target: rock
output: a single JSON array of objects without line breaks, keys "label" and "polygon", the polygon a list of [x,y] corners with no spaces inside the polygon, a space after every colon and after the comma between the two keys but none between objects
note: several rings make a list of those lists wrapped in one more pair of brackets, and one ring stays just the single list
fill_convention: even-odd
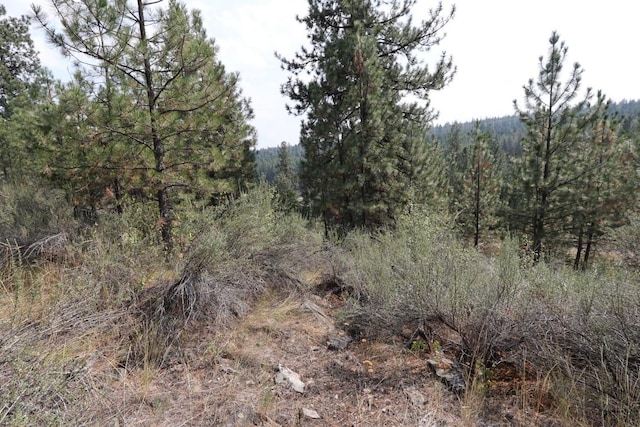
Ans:
[{"label": "rock", "polygon": [[300,375],[280,364],[275,368],[277,372],[275,379],[276,384],[284,385],[288,385],[295,391],[299,393],[304,393],[305,384],[300,379]]},{"label": "rock", "polygon": [[345,349],[352,341],[351,337],[347,335],[341,336],[333,335],[328,337],[327,342],[327,346],[329,350],[337,351]]},{"label": "rock", "polygon": [[219,368],[221,372],[229,374],[237,374],[238,372],[238,371],[228,366],[220,366]]},{"label": "rock", "polygon": [[440,351],[436,351],[435,356],[427,360],[428,363],[435,375],[448,387],[456,394],[463,394],[465,390],[465,384],[464,375],[460,365],[452,360],[445,357]]},{"label": "rock", "polygon": [[303,417],[309,418],[312,419],[318,419],[322,418],[320,416],[315,410],[306,408],[302,408],[301,412]]},{"label": "rock", "polygon": [[404,389],[405,393],[411,402],[413,406],[421,408],[425,405],[426,399],[424,395],[414,387],[409,387]]}]

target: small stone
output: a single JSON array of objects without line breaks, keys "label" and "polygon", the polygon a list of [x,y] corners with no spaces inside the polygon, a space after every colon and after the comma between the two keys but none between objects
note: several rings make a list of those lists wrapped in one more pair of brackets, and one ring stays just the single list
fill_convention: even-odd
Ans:
[{"label": "small stone", "polygon": [[420,408],[424,406],[426,402],[426,399],[424,395],[414,387],[409,387],[404,390],[405,393],[411,402],[413,406]]},{"label": "small stone", "polygon": [[314,419],[318,419],[322,418],[320,416],[315,410],[307,408],[302,408],[302,415],[307,418]]},{"label": "small stone", "polygon": [[290,386],[293,390],[299,393],[304,393],[305,384],[300,380],[300,376],[295,372],[287,368],[282,365],[278,365],[276,369],[278,371],[275,378],[276,384],[286,384]]},{"label": "small stone", "polygon": [[329,350],[336,351],[343,350],[351,343],[352,339],[349,335],[341,336],[334,336],[336,335],[328,337],[327,342],[327,346]]},{"label": "small stone", "polygon": [[228,366],[220,366],[220,371],[221,371],[228,374],[237,374],[238,372],[238,371]]},{"label": "small stone", "polygon": [[445,357],[441,353],[437,352],[434,358],[427,359],[428,364],[436,376],[448,387],[456,394],[463,394],[465,390],[465,382],[463,373],[458,363]]}]

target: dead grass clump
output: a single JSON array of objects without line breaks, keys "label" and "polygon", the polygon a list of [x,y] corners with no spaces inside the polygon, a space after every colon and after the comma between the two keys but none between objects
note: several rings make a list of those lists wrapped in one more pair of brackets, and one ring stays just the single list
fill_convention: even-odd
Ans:
[{"label": "dead grass clump", "polygon": [[128,363],[150,362],[159,366],[166,366],[170,355],[184,345],[181,338],[184,332],[193,324],[205,323],[216,328],[227,328],[237,319],[246,315],[254,303],[266,289],[284,289],[294,293],[305,285],[301,273],[303,269],[317,268],[314,261],[304,260],[322,259],[314,254],[321,251],[322,240],[317,232],[307,228],[302,218],[294,214],[283,214],[272,207],[272,194],[264,189],[258,188],[226,206],[215,210],[211,217],[215,220],[202,223],[197,237],[186,251],[184,265],[180,279],[168,284],[160,284],[146,294],[140,304],[141,329],[133,335],[134,349]]},{"label": "dead grass clump", "polygon": [[218,266],[217,270],[188,271],[175,283],[163,285],[151,290],[143,297],[138,314],[140,326],[132,335],[132,353],[127,356],[127,365],[138,366],[149,364],[160,367],[167,366],[174,356],[178,356],[184,344],[181,336],[190,326],[205,323],[221,329],[230,326],[233,320],[243,316],[248,312],[252,304],[266,288],[266,284],[259,271],[242,269],[232,263],[225,266]]},{"label": "dead grass clump", "polygon": [[[59,293],[53,296],[49,294],[57,289],[41,284],[32,288],[14,291],[14,306],[9,306],[6,299],[2,298],[3,312],[0,318],[0,389],[0,425],[61,425],[90,423],[89,411],[99,394],[99,389],[94,382],[92,369],[99,360],[109,357],[109,353],[117,351],[119,333],[128,326],[126,312],[115,310],[98,310],[96,300],[86,291]],[[41,295],[33,295],[36,288]]]},{"label": "dead grass clump", "polygon": [[213,320],[214,324],[221,326],[227,326],[231,323],[232,319],[244,316],[249,310],[250,303],[256,299],[266,288],[266,283],[259,273],[237,268],[222,269],[217,272],[202,271],[196,274],[188,274],[172,285],[163,293],[162,306],[163,315],[168,314],[175,317],[182,317],[187,323],[191,319],[198,321],[205,319]]},{"label": "dead grass clump", "polygon": [[530,354],[537,364],[553,371],[555,383],[563,393],[558,393],[555,400],[567,415],[593,424],[612,425],[638,425],[640,420],[640,296],[637,285],[629,282],[629,277],[619,276],[610,271],[602,273],[579,274],[582,283],[572,285],[573,293],[561,309],[547,303],[542,313],[540,330],[545,330],[545,336],[536,337],[537,347],[531,347]]},{"label": "dead grass clump", "polygon": [[8,268],[13,264],[34,264],[45,261],[54,262],[65,262],[69,251],[69,246],[71,242],[70,235],[66,232],[59,232],[28,243],[8,240],[0,242],[0,268],[4,269]]}]

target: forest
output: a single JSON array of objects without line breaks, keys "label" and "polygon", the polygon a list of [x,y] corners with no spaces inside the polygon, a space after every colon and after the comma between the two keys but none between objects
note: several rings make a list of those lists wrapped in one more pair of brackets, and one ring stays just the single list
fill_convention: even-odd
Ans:
[{"label": "forest", "polygon": [[[301,117],[300,140],[258,151],[251,102],[242,92],[240,76],[221,63],[214,35],[206,32],[203,15],[178,0],[50,0],[48,10],[34,4],[31,16],[11,16],[0,6],[0,425],[442,425],[631,426],[640,424],[640,100],[615,100],[582,85],[583,67],[566,62],[568,47],[555,30],[540,48],[547,50],[513,102],[514,115],[435,125],[437,110],[429,96],[455,79],[455,52],[425,62],[425,53],[435,52],[457,10],[435,2],[426,21],[411,20],[415,0],[308,0],[308,14],[297,18],[307,28],[308,43],[291,57],[275,52],[288,77],[280,88],[290,114]],[[73,64],[73,78],[59,81],[41,61],[30,34],[35,27]],[[280,384],[285,363],[302,373],[306,392]]]}]

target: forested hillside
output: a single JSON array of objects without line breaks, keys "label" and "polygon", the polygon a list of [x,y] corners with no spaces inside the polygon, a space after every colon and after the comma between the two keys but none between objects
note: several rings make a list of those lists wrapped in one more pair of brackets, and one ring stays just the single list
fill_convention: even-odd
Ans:
[{"label": "forested hillside", "polygon": [[[478,119],[479,129],[492,135],[502,149],[511,154],[519,153],[520,147],[520,141],[524,137],[525,127],[516,114],[512,116]],[[621,131],[626,132],[632,132],[632,127],[637,121],[640,111],[640,100],[623,100],[619,102],[612,102],[607,110],[620,121]],[[468,135],[470,131],[474,129],[475,121],[450,123],[434,126],[431,130],[430,134],[444,144],[452,133],[458,132]]]},{"label": "forested hillside", "polygon": [[[635,426],[640,418],[640,101],[611,102],[605,93],[582,87],[582,66],[567,63],[567,45],[554,30],[514,105],[515,116],[436,126],[431,96],[455,78],[455,56],[438,48],[457,10],[437,2],[421,20],[412,19],[416,0],[308,0],[308,13],[297,18],[307,31],[307,43],[292,54],[275,53],[286,76],[280,89],[290,113],[301,118],[300,144],[258,150],[251,101],[243,95],[240,76],[221,61],[214,34],[208,34],[202,14],[179,1],[49,0],[47,8],[34,5],[32,17],[10,17],[0,5],[0,425],[223,425],[227,426],[394,425]],[[34,24],[69,61],[73,79],[58,81],[39,59],[29,30]]]},{"label": "forested hillside", "polygon": [[[516,115],[510,116],[478,119],[479,130],[489,133],[502,150],[510,154],[520,153],[520,142],[524,136],[525,126]],[[609,112],[620,120],[621,131],[631,133],[640,113],[640,100],[623,100],[619,102],[612,102],[609,108]],[[442,145],[446,145],[448,140],[457,134],[468,136],[475,127],[475,121],[450,123],[432,126],[427,138],[435,137]],[[277,147],[263,148],[256,151],[256,165],[259,176],[264,178],[269,182],[273,182],[277,173]],[[303,149],[298,143],[289,147],[290,155],[298,166],[303,157]]]},{"label": "forested hillside", "polygon": [[[278,170],[278,153],[279,147],[267,147],[269,148],[258,149],[255,156],[256,162],[256,168],[258,177],[264,179],[270,183],[274,183]],[[303,158],[303,152],[302,147],[298,144],[294,145],[287,145],[287,149],[294,165],[297,171]]]}]

